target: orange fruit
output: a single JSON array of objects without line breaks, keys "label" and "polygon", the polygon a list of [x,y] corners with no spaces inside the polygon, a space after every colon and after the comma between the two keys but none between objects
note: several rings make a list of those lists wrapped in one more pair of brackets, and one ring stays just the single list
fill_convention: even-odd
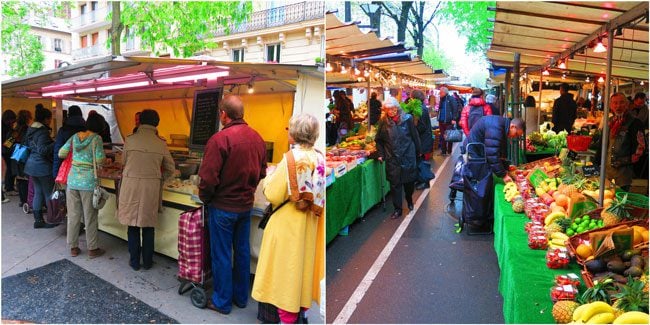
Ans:
[{"label": "orange fruit", "polygon": [[642,232],[643,241],[646,242],[648,242],[649,236],[648,237],[649,233],[649,232],[650,231],[646,230]]},{"label": "orange fruit", "polygon": [[561,212],[566,214],[566,211],[564,207],[558,205],[554,205],[555,203],[554,201],[551,205],[551,211],[554,212]]},{"label": "orange fruit", "polygon": [[582,259],[586,259],[593,254],[593,251],[590,245],[587,245],[583,243],[584,244],[580,244],[576,249],[576,254],[582,258]]},{"label": "orange fruit", "polygon": [[562,194],[559,194],[555,200],[558,206],[563,206],[561,207],[567,208],[568,206],[568,198],[566,195]]},{"label": "orange fruit", "polygon": [[610,190],[605,190],[604,193],[604,198],[607,199],[613,199],[614,197],[614,193]]},{"label": "orange fruit", "polygon": [[552,195],[553,199],[556,200],[557,200],[557,197],[562,194],[561,192],[557,191],[555,191]]}]

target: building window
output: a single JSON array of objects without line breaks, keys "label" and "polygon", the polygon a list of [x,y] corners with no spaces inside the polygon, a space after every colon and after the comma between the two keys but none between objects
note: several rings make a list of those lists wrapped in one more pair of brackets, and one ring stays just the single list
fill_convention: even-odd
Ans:
[{"label": "building window", "polygon": [[242,48],[238,49],[234,49],[232,50],[233,54],[233,62],[244,62],[244,49]]},{"label": "building window", "polygon": [[35,36],[38,42],[42,44],[43,44],[43,40],[41,36],[39,35],[37,35]]},{"label": "building window", "polygon": [[92,34],[92,41],[91,45],[96,45],[98,41],[98,39],[99,33],[97,32]]},{"label": "building window", "polygon": [[98,2],[96,1],[92,1],[91,4],[91,11],[95,11],[97,8],[97,6]]},{"label": "building window", "polygon": [[127,26],[125,31],[126,39],[125,50],[129,51],[130,50],[134,50],[135,48],[135,34],[132,28],[129,28]]},{"label": "building window", "polygon": [[280,63],[280,58],[281,44],[272,44],[266,46],[266,62],[269,62]]},{"label": "building window", "polygon": [[81,6],[80,4],[80,14],[83,15],[86,13],[86,9],[87,5],[86,4],[82,4]]},{"label": "building window", "polygon": [[88,46],[88,42],[87,41],[88,37],[86,34],[85,36],[81,36],[80,38],[81,44],[81,48],[84,48]]},{"label": "building window", "polygon": [[58,52],[62,52],[62,40],[57,38],[55,38],[54,41],[54,51]]}]

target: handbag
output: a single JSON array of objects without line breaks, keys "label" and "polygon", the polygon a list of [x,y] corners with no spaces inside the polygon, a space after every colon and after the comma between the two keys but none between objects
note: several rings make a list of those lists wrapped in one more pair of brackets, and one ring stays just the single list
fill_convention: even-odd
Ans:
[{"label": "handbag", "polygon": [[421,182],[425,182],[427,183],[431,180],[435,178],[434,174],[431,170],[431,164],[429,161],[425,160],[421,160],[418,164],[418,168],[419,174],[418,180]]},{"label": "handbag", "polygon": [[15,138],[11,136],[10,136],[3,142],[3,146],[8,149],[11,149],[15,143]]},{"label": "handbag", "polygon": [[258,224],[258,228],[263,229],[265,229],[268,222],[269,222],[270,218],[272,215],[274,213],[287,203],[290,201],[288,200],[287,200],[277,207],[277,208],[273,209],[271,204],[268,205],[265,209],[263,213],[262,218]]},{"label": "handbag", "polygon": [[67,184],[68,175],[70,171],[72,166],[73,145],[73,141],[71,138],[70,150],[67,155],[65,159],[61,164],[57,173],[57,175],[55,179],[55,182],[61,184]]},{"label": "handbag", "polygon": [[461,142],[463,138],[463,131],[455,126],[451,129],[447,129],[444,134],[445,138],[443,139],[448,142]]},{"label": "handbag", "polygon": [[66,201],[66,196],[65,191],[60,184],[55,184],[53,189],[52,194],[46,203],[47,209],[47,214],[43,216],[46,222],[52,224],[58,224],[62,223],[65,218],[67,214]]},{"label": "handbag", "polygon": [[15,160],[21,163],[25,163],[27,160],[30,154],[30,149],[29,147],[19,143],[17,143],[12,154],[11,159]]},{"label": "handbag", "polygon": [[95,147],[93,147],[93,153],[92,151],[93,161],[93,168],[95,179],[95,187],[93,191],[92,203],[94,208],[98,210],[103,208],[108,198],[108,192],[104,188],[100,186],[98,177],[97,176],[97,167],[95,155]]}]

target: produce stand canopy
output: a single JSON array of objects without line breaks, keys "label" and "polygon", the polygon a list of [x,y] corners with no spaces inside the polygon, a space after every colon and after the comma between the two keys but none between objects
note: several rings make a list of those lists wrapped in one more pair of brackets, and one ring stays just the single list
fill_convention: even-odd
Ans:
[{"label": "produce stand canopy", "polygon": [[[496,13],[492,40],[487,55],[494,66],[503,67],[513,67],[514,53],[518,52],[521,56],[520,61],[522,68],[547,65],[550,58],[559,54],[584,40],[610,21],[638,6],[643,2],[524,2],[498,1],[495,8]],[[615,37],[614,42],[612,69],[612,77],[642,80],[648,80],[648,48],[649,38],[647,21],[642,21],[633,26],[627,26],[622,29],[622,35]],[[605,75],[607,52],[596,53],[589,47],[584,53],[578,52],[568,59],[567,69],[557,71],[570,72],[572,76],[578,74],[583,81],[585,75]],[[602,43],[607,43],[604,37]]]},{"label": "produce stand canopy", "polygon": [[[142,57],[118,57],[109,56],[87,61],[61,68],[46,71],[24,77],[2,81],[2,97],[26,97],[35,98],[42,97],[42,93],[77,90],[77,93],[63,98],[86,97],[99,97],[128,92],[173,91],[197,85],[192,81],[152,82],[164,77],[169,79],[192,75],[211,73],[225,74],[219,81],[223,80],[224,86],[247,84],[253,80],[256,93],[290,91],[295,91],[296,81],[301,73],[322,78],[322,73],[314,66],[223,62],[204,59],[177,59]],[[115,88],[118,84],[152,81],[145,85],[123,89]],[[109,87],[102,91],[98,86]],[[79,88],[87,88],[83,92],[79,92]]]}]

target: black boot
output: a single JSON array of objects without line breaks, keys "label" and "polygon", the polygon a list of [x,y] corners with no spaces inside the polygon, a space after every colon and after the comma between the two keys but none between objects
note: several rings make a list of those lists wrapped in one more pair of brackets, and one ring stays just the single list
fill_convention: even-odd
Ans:
[{"label": "black boot", "polygon": [[59,225],[57,224],[51,224],[47,223],[42,219],[37,219],[34,223],[33,227],[35,228],[33,229],[48,228],[53,228]]}]

